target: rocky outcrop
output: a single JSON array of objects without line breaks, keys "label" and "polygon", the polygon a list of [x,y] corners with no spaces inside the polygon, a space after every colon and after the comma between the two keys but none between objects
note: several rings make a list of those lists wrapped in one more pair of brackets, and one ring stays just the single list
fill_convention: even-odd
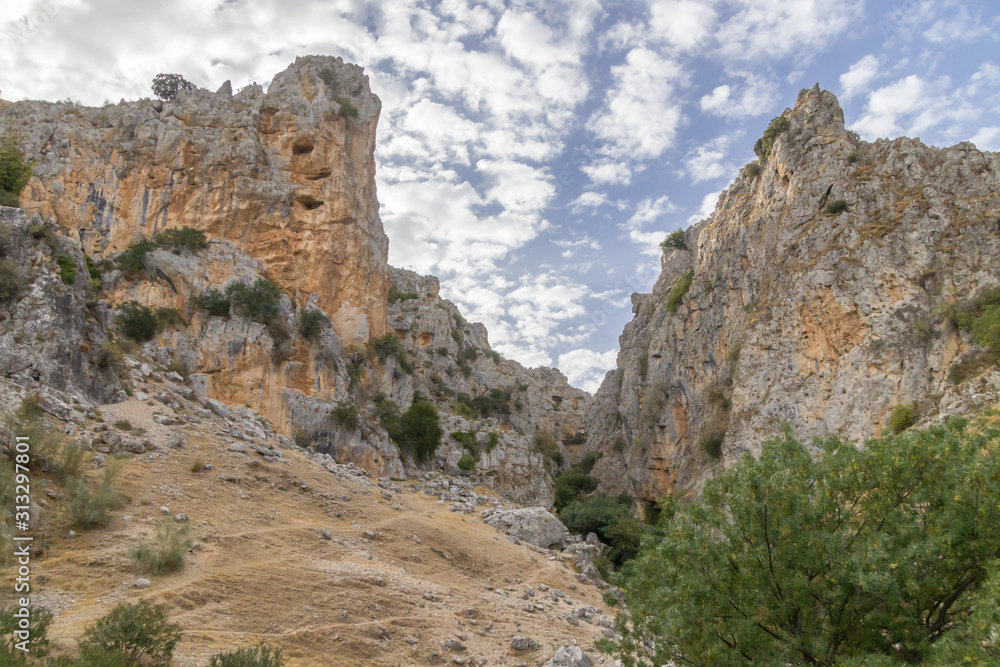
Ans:
[{"label": "rocky outcrop", "polygon": [[567,529],[557,518],[542,507],[525,507],[518,509],[509,510],[503,509],[492,509],[484,511],[483,518],[486,523],[503,531],[512,537],[543,548],[561,547],[569,534]]},{"label": "rocky outcrop", "polygon": [[106,328],[111,315],[106,305],[96,299],[88,282],[87,266],[80,248],[69,239],[57,236],[52,225],[37,216],[30,218],[23,210],[0,207],[0,374],[27,390],[45,393],[50,389],[61,393],[63,399],[47,398],[44,407],[60,405],[59,411],[70,410],[61,400],[95,404],[105,402],[121,388],[114,356],[103,349],[109,339]]},{"label": "rocky outcrop", "polygon": [[233,95],[228,85],[214,93],[203,89],[181,90],[173,101],[142,100],[90,109],[70,104],[24,101],[0,108],[0,133],[15,132],[34,164],[35,175],[19,199],[25,210],[56,220],[94,258],[108,257],[141,237],[149,238],[164,228],[186,226],[206,231],[212,237],[227,240],[264,266],[265,274],[300,304],[313,301],[330,315],[337,333],[348,342],[362,342],[385,331],[385,297],[388,289],[387,242],[378,214],[373,153],[380,101],[370,90],[362,68],[331,57],[305,57],[274,77],[266,93],[255,83]]},{"label": "rocky outcrop", "polygon": [[660,276],[651,294],[633,295],[634,320],[623,331],[617,369],[606,377],[589,415],[587,450],[601,455],[593,473],[609,493],[626,491],[645,501],[697,487],[701,480],[745,455],[758,453],[762,443],[787,423],[802,440],[830,432],[858,442],[882,433],[893,406],[914,403],[925,417],[968,409],[976,392],[953,392],[953,366],[973,360],[980,352],[944,313],[945,308],[999,283],[1000,155],[980,152],[969,142],[940,150],[906,138],[865,143],[845,130],[842,112],[833,94],[815,88],[801,92],[794,109],[786,110],[787,130],[778,135],[769,158],[744,169],[731,187],[722,194],[713,216],[686,231],[684,248],[664,251]]}]

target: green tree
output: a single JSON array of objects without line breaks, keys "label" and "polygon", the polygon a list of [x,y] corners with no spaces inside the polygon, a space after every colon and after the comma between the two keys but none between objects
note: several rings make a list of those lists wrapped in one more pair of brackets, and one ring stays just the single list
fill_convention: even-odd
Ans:
[{"label": "green tree", "polygon": [[437,410],[433,404],[425,399],[415,401],[401,417],[398,436],[400,444],[410,450],[415,460],[419,463],[429,460],[433,455],[440,443],[443,434]]},{"label": "green tree", "polygon": [[156,335],[158,328],[158,322],[156,316],[151,309],[134,301],[128,301],[121,304],[117,310],[122,332],[128,338],[140,343],[150,340]]},{"label": "green tree", "polygon": [[167,73],[162,73],[155,76],[151,87],[154,94],[160,99],[166,101],[173,100],[180,90],[190,90],[196,87],[179,74]]},{"label": "green tree", "polygon": [[20,194],[32,176],[32,162],[25,160],[24,154],[13,137],[8,136],[0,140],[0,206],[18,207]]},{"label": "green tree", "polygon": [[134,604],[120,603],[85,632],[81,644],[81,652],[85,657],[88,653],[119,653],[132,660],[135,665],[147,659],[149,664],[164,667],[170,664],[174,647],[180,637],[180,627],[176,624],[169,622],[165,607],[160,605],[154,606],[143,600]]},{"label": "green tree", "polygon": [[[661,522],[662,540],[647,540],[639,557],[627,564],[621,584],[627,591],[627,611],[616,620],[622,638],[615,643],[625,665],[661,665],[670,660],[683,665],[882,665],[916,663],[932,658],[937,640],[966,628],[977,607],[977,589],[998,566],[1000,549],[1000,456],[996,428],[968,429],[956,419],[943,426],[869,441],[863,450],[834,438],[815,441],[821,455],[817,459],[789,433],[764,445],[760,458],[746,457],[705,486],[701,499],[688,503],[666,503]],[[985,619],[986,632],[972,632],[974,642],[996,636],[997,625]]]}]

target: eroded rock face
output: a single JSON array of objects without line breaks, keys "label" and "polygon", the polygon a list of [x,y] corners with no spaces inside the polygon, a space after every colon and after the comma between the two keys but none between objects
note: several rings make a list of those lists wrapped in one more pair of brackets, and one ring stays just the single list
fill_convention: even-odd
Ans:
[{"label": "eroded rock face", "polygon": [[231,89],[182,91],[170,102],[143,100],[96,108],[33,101],[17,102],[0,109],[0,132],[16,131],[35,164],[35,175],[19,200],[26,211],[53,218],[81,242],[84,250],[97,259],[122,250],[138,237],[150,237],[163,228],[186,226],[206,231],[210,237],[228,240],[265,267],[265,275],[300,303],[311,299],[330,315],[337,333],[348,342],[362,342],[385,331],[385,297],[388,289],[387,242],[378,214],[373,153],[380,105],[360,67],[329,57],[304,57],[274,77],[266,94],[255,84],[231,95]]},{"label": "eroded rock face", "polygon": [[[39,217],[30,218],[23,210],[0,206],[0,293],[9,291],[6,301],[0,301],[0,375],[29,391],[40,391],[44,395],[48,387],[84,404],[105,402],[121,388],[112,359],[102,359],[102,347],[109,339],[105,326],[111,316],[106,304],[96,300],[87,287],[87,270],[83,254],[72,240],[59,236]],[[66,283],[63,274],[68,279],[71,266],[73,279]],[[67,266],[65,274],[59,265]]]},{"label": "eroded rock face", "polygon": [[[892,406],[914,402],[927,418],[973,406],[975,392],[953,392],[948,370],[977,353],[967,332],[957,330],[940,309],[998,283],[1000,236],[996,222],[1000,206],[1000,157],[965,143],[939,150],[906,138],[865,143],[845,131],[842,112],[833,94],[815,88],[801,93],[794,109],[784,112],[790,124],[757,175],[749,167],[721,197],[713,215],[686,232],[686,249],[665,252],[660,277],[651,294],[633,295],[635,318],[624,329],[617,370],[606,377],[588,418],[588,450],[603,454],[593,472],[608,493],[627,491],[649,502],[679,490],[697,488],[702,480],[746,454],[758,454],[762,443],[787,423],[802,440],[830,432],[859,442],[882,432]],[[687,276],[691,285],[672,311],[670,293]],[[716,440],[722,455],[716,460],[702,450]]]}]

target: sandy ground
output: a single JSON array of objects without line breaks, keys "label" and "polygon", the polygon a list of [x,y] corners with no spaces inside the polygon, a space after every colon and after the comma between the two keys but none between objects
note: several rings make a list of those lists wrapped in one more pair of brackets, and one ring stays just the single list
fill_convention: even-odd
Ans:
[{"label": "sandy ground", "polygon": [[[128,457],[117,483],[130,500],[107,527],[68,538],[68,527],[51,500],[44,514],[48,549],[34,561],[38,601],[58,612],[49,634],[58,650],[72,651],[81,632],[119,601],[142,599],[167,606],[171,618],[184,629],[175,651],[175,666],[206,665],[212,653],[262,641],[283,649],[290,665],[410,665],[451,664],[456,654],[472,665],[543,665],[561,644],[578,643],[597,664],[612,662],[591,649],[602,628],[585,621],[573,627],[565,617],[581,605],[592,605],[613,618],[596,587],[576,581],[573,563],[513,543],[474,514],[453,513],[433,497],[405,489],[386,501],[380,489],[334,475],[297,450],[283,449],[285,460],[269,464],[254,452],[229,453],[219,417],[195,425],[163,426],[152,421],[152,411],[173,414],[165,405],[134,400],[102,407],[104,424],[127,418],[159,446],[170,436],[181,435],[185,445]],[[183,571],[156,577],[141,572],[126,553],[135,540],[152,535],[157,521],[163,520],[162,505],[172,514],[185,513],[199,546],[188,553]],[[526,634],[542,646],[536,651],[514,652],[511,637]],[[525,611],[524,585],[532,585],[543,610]],[[468,649],[460,654],[441,648],[446,638],[457,637]],[[0,605],[12,590],[13,570],[7,570]],[[539,589],[542,584],[565,593],[559,601]],[[196,459],[212,465],[215,469],[191,472]],[[149,589],[134,588],[140,576],[153,580]],[[318,537],[324,527],[332,535],[330,541]],[[376,539],[365,539],[364,531],[373,531]]]}]

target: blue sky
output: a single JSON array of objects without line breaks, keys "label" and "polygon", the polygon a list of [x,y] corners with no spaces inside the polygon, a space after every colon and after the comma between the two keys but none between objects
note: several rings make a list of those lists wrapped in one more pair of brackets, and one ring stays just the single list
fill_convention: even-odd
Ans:
[{"label": "blue sky", "polygon": [[211,90],[230,78],[235,87],[267,80],[301,54],[331,54],[364,66],[383,105],[377,149],[379,197],[393,264],[440,276],[443,294],[460,305],[470,320],[485,322],[495,349],[528,365],[556,365],[577,385],[592,390],[614,364],[621,327],[631,318],[630,293],[648,291],[659,273],[659,241],[670,231],[708,217],[718,194],[753,156],[752,146],[771,118],[793,103],[799,90],[817,83],[838,94],[849,126],[867,139],[908,135],[941,147],[972,139],[983,150],[1000,150],[1000,9],[994,1],[908,0],[894,3],[857,0],[681,0],[536,2],[257,0],[135,2],[131,0],[33,0],[0,4],[0,89],[5,99],[76,99],[90,104],[149,96],[149,82],[157,72],[176,72]]}]

